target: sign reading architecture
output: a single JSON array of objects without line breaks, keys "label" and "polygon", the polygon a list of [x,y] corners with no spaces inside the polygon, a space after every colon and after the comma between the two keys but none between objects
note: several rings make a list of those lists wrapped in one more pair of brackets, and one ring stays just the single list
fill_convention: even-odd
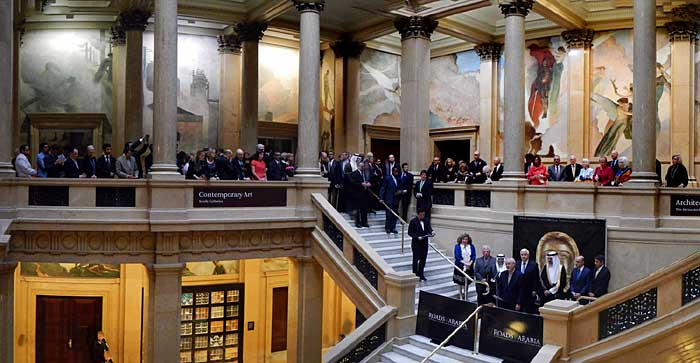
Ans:
[{"label": "sign reading architecture", "polygon": [[670,212],[671,216],[700,216],[700,196],[696,195],[671,195],[671,208]]},{"label": "sign reading architecture", "polygon": [[194,187],[193,204],[193,208],[225,208],[248,207],[283,207],[287,206],[287,192],[286,188],[276,188],[272,187],[266,188],[260,188],[229,186],[213,186],[209,187]]}]

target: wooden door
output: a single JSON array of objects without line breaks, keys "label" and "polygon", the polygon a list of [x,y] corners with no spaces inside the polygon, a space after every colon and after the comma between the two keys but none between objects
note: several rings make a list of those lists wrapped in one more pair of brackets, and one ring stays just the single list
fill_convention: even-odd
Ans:
[{"label": "wooden door", "polygon": [[271,352],[283,351],[287,349],[287,333],[288,301],[288,287],[280,287],[276,288],[273,288],[272,309],[272,327]]},{"label": "wooden door", "polygon": [[102,298],[64,297],[38,296],[37,301],[36,324],[36,361],[43,363],[83,363],[95,361],[93,346],[96,339],[96,333],[101,329],[102,313]]}]

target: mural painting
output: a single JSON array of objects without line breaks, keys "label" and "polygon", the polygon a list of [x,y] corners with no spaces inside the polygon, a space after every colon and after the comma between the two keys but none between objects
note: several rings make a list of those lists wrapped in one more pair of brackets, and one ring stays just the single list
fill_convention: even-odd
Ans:
[{"label": "mural painting", "polygon": [[238,260],[233,260],[229,261],[221,261],[199,262],[187,262],[182,274],[184,276],[211,276],[215,275],[238,274],[240,265]]},{"label": "mural painting", "polygon": [[431,59],[431,71],[432,75],[430,91],[430,128],[438,128],[479,125],[480,109],[479,78],[480,68],[480,57],[473,51],[468,51]]},{"label": "mural painting", "polygon": [[362,124],[369,124],[398,127],[400,126],[400,56],[373,50],[367,48],[360,57],[361,64],[359,106],[360,120]]},{"label": "mural painting", "polygon": [[334,139],[335,119],[335,55],[333,51],[329,49],[323,52],[321,68],[321,76],[320,117],[319,140],[320,150],[326,151],[334,149],[333,140]]},{"label": "mural painting", "polygon": [[[633,91],[633,35],[631,29],[596,34],[593,42],[591,84],[591,148],[595,156],[608,155],[614,150],[628,157],[632,156],[632,116],[634,98]],[[660,159],[670,158],[670,124],[671,52],[669,39],[665,32],[657,32],[656,100],[658,108],[656,118],[657,146],[657,154]]]},{"label": "mural painting", "polygon": [[[218,44],[215,37],[178,34],[178,84],[177,88],[178,100],[177,120],[178,142],[178,150],[192,153],[196,150],[206,146],[216,146],[218,118],[220,67],[220,59],[217,49]],[[145,32],[143,38],[144,50],[144,128],[147,133],[152,133],[153,117],[154,55],[153,49],[154,36],[153,32]]]},{"label": "mural painting", "polygon": [[111,264],[91,264],[69,263],[50,263],[20,262],[20,272],[21,276],[43,277],[52,278],[120,278],[120,266]]},{"label": "mural painting", "polygon": [[258,108],[259,120],[289,123],[298,123],[299,52],[297,49],[288,48],[260,43],[259,50],[259,100]]}]

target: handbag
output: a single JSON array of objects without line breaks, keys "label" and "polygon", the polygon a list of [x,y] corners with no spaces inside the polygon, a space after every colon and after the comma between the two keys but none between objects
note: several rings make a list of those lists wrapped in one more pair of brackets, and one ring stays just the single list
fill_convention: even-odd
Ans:
[{"label": "handbag", "polygon": [[453,273],[453,277],[452,279],[455,284],[464,285],[465,283],[465,276],[458,271],[460,270],[454,269]]}]

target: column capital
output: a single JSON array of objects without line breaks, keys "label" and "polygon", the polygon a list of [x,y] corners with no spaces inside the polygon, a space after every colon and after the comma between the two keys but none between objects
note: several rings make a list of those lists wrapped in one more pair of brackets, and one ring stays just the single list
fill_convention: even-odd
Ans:
[{"label": "column capital", "polygon": [[694,23],[687,21],[679,20],[681,21],[677,21],[667,22],[665,26],[668,32],[669,38],[671,42],[680,41],[693,41],[697,39],[698,33],[698,25]]},{"label": "column capital", "polygon": [[361,42],[353,40],[349,38],[342,38],[330,44],[330,46],[334,53],[337,58],[359,58],[361,55],[365,48],[365,44]]},{"label": "column capital", "polygon": [[474,48],[475,52],[480,56],[481,61],[492,61],[497,62],[501,56],[503,48],[503,44],[494,42],[485,43],[479,44]]},{"label": "column capital", "polygon": [[220,54],[241,54],[241,40],[239,35],[234,33],[235,34],[223,34],[217,36],[218,50]]},{"label": "column capital", "polygon": [[123,28],[121,24],[118,22],[112,26],[110,30],[111,32],[111,42],[113,46],[121,46],[126,44],[126,33]]},{"label": "column capital", "polygon": [[420,37],[429,39],[436,28],[439,22],[429,17],[414,16],[406,17],[401,16],[394,20],[394,25],[400,34],[402,39],[403,40],[415,37]]},{"label": "column capital", "polygon": [[152,13],[150,9],[143,7],[131,7],[133,8],[128,8],[119,13],[118,17],[118,21],[124,31],[145,31],[148,24],[148,19],[151,17]]},{"label": "column capital", "polygon": [[522,16],[524,17],[528,15],[534,4],[534,0],[513,0],[511,1],[500,1],[499,4],[502,13],[505,17],[514,16]]},{"label": "column capital", "polygon": [[244,22],[236,24],[235,29],[236,34],[239,36],[241,42],[246,42],[250,41],[255,42],[259,42],[262,38],[269,25],[265,22],[256,22]]},{"label": "column capital", "polygon": [[700,18],[700,4],[694,3],[691,3],[679,6],[672,9],[671,13],[674,20],[680,20],[689,22],[694,23],[698,23]]},{"label": "column capital", "polygon": [[588,49],[592,46],[592,44],[595,33],[592,29],[583,28],[585,29],[580,29],[568,30],[561,33],[561,37],[563,38],[566,43],[568,48],[571,49],[579,48]]},{"label": "column capital", "polygon": [[325,4],[325,0],[291,0],[299,12],[307,12],[307,11],[320,13],[324,10]]}]

